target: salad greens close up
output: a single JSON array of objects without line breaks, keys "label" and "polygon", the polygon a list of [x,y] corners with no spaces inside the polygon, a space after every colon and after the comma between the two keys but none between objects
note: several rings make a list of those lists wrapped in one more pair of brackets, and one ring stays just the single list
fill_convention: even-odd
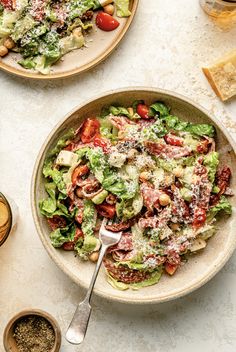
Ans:
[{"label": "salad greens close up", "polygon": [[[97,25],[102,29],[108,31],[116,29],[119,23],[115,18],[101,11],[103,6],[110,3],[114,3],[117,17],[125,17],[130,16],[129,5],[129,0],[115,0],[111,1],[101,0],[64,0],[60,1],[50,0],[0,0],[0,56],[6,56],[9,50],[21,54],[21,59],[17,62],[26,69],[30,69],[45,74],[49,73],[51,66],[60,60],[64,55],[73,50],[78,49],[86,45],[86,34],[90,32],[94,26],[93,18],[95,11],[99,10],[96,17]],[[109,21],[117,24],[113,27],[109,25]],[[102,21],[99,21],[98,15]]]},{"label": "salad greens close up", "polygon": [[40,211],[46,218],[51,229],[50,238],[53,246],[67,250],[74,250],[82,260],[95,260],[100,248],[98,235],[101,222],[104,217],[112,220],[112,225],[107,225],[107,229],[115,232],[122,231],[122,236],[120,242],[108,250],[104,262],[109,283],[117,289],[136,289],[157,283],[163,272],[173,275],[191,254],[205,248],[209,239],[216,233],[216,218],[220,212],[230,216],[232,211],[228,196],[232,195],[230,184],[231,171],[228,166],[221,164],[215,145],[215,127],[209,124],[195,124],[181,119],[172,113],[169,107],[162,102],[158,102],[148,105],[140,99],[126,107],[118,105],[104,107],[97,118],[87,118],[77,130],[69,130],[48,153],[43,168],[47,197],[39,202]]}]

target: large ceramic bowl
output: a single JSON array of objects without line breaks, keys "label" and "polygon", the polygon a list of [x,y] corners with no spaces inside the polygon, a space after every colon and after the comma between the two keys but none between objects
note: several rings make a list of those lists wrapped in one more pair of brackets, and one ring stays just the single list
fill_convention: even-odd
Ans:
[{"label": "large ceramic bowl", "polygon": [[3,58],[0,58],[0,69],[21,77],[45,80],[46,79],[55,79],[69,77],[86,71],[100,63],[107,58],[118,45],[128,30],[134,18],[138,5],[138,0],[130,0],[130,7],[131,15],[127,18],[118,18],[120,25],[115,31],[107,32],[100,30],[95,26],[89,35],[86,36],[87,43],[86,47],[73,51],[65,55],[59,62],[52,66],[50,74],[43,75],[32,70],[25,69],[17,63],[21,57],[19,54],[12,52]]},{"label": "large ceramic bowl", "polygon": [[[45,157],[48,152],[55,144],[58,138],[62,135],[71,127],[77,127],[85,118],[99,114],[102,106],[116,103],[126,106],[135,100],[144,99],[148,104],[159,99],[172,107],[172,113],[184,119],[192,122],[211,123],[216,127],[217,135],[217,148],[220,154],[221,163],[229,165],[232,170],[232,189],[236,191],[236,166],[235,145],[223,126],[205,110],[200,106],[184,97],[174,93],[152,88],[129,88],[124,90],[113,91],[89,101],[70,112],[53,130],[46,140],[40,152],[35,165],[32,180],[32,211],[37,230],[42,242],[50,256],[61,269],[75,282],[84,287],[88,287],[94,268],[94,264],[80,261],[73,253],[53,248],[49,239],[49,228],[45,219],[39,212],[38,203],[45,195],[44,186],[44,180],[42,176],[42,168]],[[215,236],[209,240],[209,244],[202,253],[192,256],[186,265],[182,266],[173,277],[163,276],[158,284],[136,291],[129,290],[121,291],[116,290],[107,283],[104,268],[101,269],[94,291],[99,295],[109,299],[130,303],[156,303],[171,300],[189,293],[206,283],[222,268],[234,251],[236,244],[236,235],[235,231],[236,225],[235,210],[230,218],[222,217],[218,223],[219,230]],[[231,201],[234,209],[236,202],[236,197],[232,197]]]}]

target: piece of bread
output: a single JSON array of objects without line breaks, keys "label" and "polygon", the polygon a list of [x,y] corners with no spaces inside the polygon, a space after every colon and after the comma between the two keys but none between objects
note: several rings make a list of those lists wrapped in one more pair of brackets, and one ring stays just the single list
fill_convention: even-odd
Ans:
[{"label": "piece of bread", "polygon": [[218,60],[213,64],[209,67],[203,68],[202,69],[208,80],[215,92],[223,101],[225,101],[232,97],[236,95],[236,49]]}]

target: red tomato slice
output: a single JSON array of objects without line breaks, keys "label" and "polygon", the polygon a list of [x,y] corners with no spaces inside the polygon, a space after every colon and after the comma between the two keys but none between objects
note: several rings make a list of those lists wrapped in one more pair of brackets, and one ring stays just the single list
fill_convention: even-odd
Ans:
[{"label": "red tomato slice", "polygon": [[200,227],[205,223],[206,219],[206,210],[201,208],[197,208],[194,213],[193,225],[194,226],[192,227],[196,229]]},{"label": "red tomato slice", "polygon": [[109,219],[114,217],[116,213],[115,205],[112,205],[105,203],[97,206],[96,207],[96,208],[98,212],[100,215],[106,217],[104,218],[109,218]]},{"label": "red tomato slice", "polygon": [[97,27],[104,31],[112,31],[116,29],[120,24],[115,18],[108,14],[104,12],[99,12],[96,17],[96,23]]},{"label": "red tomato slice", "polygon": [[77,182],[78,178],[79,178],[85,175],[89,172],[89,167],[86,165],[79,165],[81,166],[77,166],[73,172],[72,177],[72,185],[75,186]]},{"label": "red tomato slice", "polygon": [[149,111],[149,107],[147,105],[143,104],[138,104],[137,107],[137,112],[140,117],[144,119],[148,119],[152,117],[148,116]]},{"label": "red tomato slice", "polygon": [[172,276],[176,271],[178,267],[178,265],[174,265],[167,262],[166,262],[164,266],[165,267],[165,271],[170,275]]},{"label": "red tomato slice", "polygon": [[97,133],[99,133],[100,125],[99,121],[96,119],[92,119],[88,118],[84,123],[82,127],[81,138],[81,139],[83,143],[87,143],[91,142]]},{"label": "red tomato slice", "polygon": [[108,153],[109,151],[110,146],[111,148],[111,144],[109,140],[105,138],[101,137],[101,135],[96,135],[93,141],[94,145],[95,146],[97,147],[101,147],[105,153]]},{"label": "red tomato slice", "polygon": [[14,5],[12,0],[0,0],[0,4],[5,8],[11,10],[14,8]]},{"label": "red tomato slice", "polygon": [[164,136],[164,138],[167,144],[175,146],[183,146],[183,139],[180,137],[176,136],[172,134],[168,134]]}]

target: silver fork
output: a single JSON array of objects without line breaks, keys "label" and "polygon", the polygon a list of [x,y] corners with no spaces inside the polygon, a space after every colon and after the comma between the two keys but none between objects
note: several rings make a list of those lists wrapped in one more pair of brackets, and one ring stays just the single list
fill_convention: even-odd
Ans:
[{"label": "silver fork", "polygon": [[117,244],[121,237],[122,231],[116,233],[106,230],[107,219],[104,218],[99,232],[99,238],[101,242],[101,248],[97,264],[92,277],[91,282],[84,300],[79,304],[76,310],[72,320],[66,333],[66,337],[67,341],[73,344],[78,344],[82,343],[85,337],[88,325],[92,307],[91,309],[90,301],[93,291],[94,286],[102,261],[107,249],[111,246]]}]

